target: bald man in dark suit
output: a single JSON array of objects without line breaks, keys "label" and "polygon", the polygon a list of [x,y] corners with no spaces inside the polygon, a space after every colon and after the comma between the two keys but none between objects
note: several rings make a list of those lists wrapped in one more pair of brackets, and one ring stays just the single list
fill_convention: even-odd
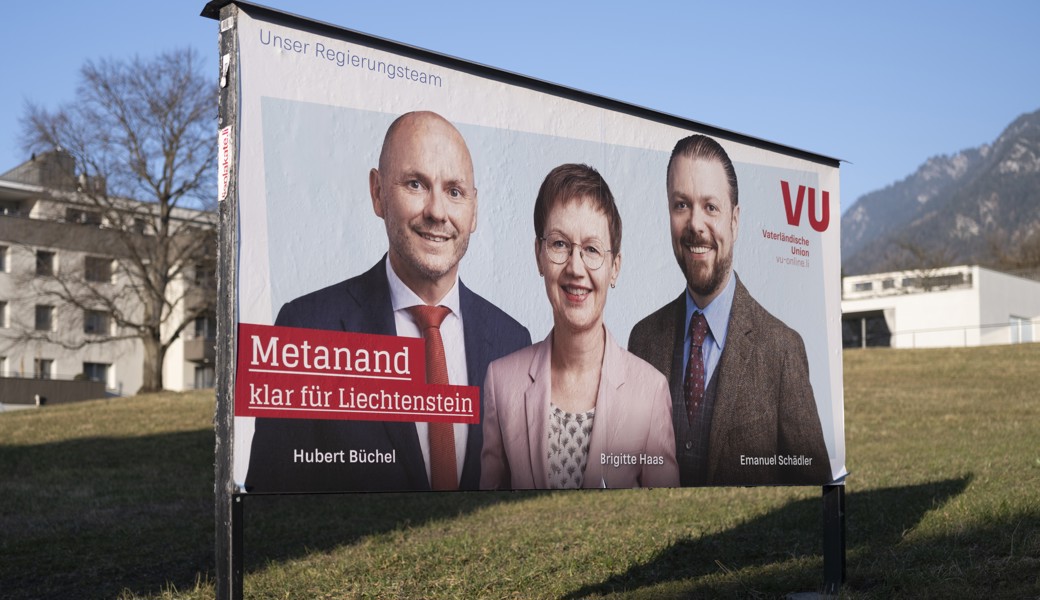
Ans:
[{"label": "bald man in dark suit", "polygon": [[[489,362],[531,344],[529,332],[514,319],[462,284],[457,269],[477,224],[477,193],[469,150],[455,126],[431,111],[403,114],[388,128],[377,168],[371,170],[369,180],[373,212],[384,221],[390,247],[383,259],[363,274],[293,300],[281,308],[274,325],[291,327],[419,337],[421,327],[412,310],[418,307],[442,307],[448,314],[439,326],[450,385],[482,385]],[[446,489],[476,490],[480,480],[481,424],[453,424],[452,445],[442,454],[443,434],[433,435],[433,423],[282,419],[257,419],[245,485],[249,492],[391,491],[427,490],[445,477],[433,477],[431,457],[454,454],[453,468],[436,459],[437,473],[454,470]],[[393,456],[393,462],[358,462],[306,463],[296,459],[300,452],[318,451],[350,456],[352,450]]]}]

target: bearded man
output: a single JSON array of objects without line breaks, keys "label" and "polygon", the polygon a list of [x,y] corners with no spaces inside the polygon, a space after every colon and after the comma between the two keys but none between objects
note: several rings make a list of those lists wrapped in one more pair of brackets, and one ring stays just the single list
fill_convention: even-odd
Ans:
[{"label": "bearded man", "polygon": [[717,140],[694,134],[677,142],[667,167],[667,195],[673,252],[688,285],[680,296],[635,325],[629,339],[629,351],[655,366],[668,378],[673,402],[673,422],[681,486],[715,485],[826,484],[833,478],[809,375],[809,366],[801,336],[763,308],[750,294],[733,269],[733,252],[739,229],[738,181],[732,161]]}]

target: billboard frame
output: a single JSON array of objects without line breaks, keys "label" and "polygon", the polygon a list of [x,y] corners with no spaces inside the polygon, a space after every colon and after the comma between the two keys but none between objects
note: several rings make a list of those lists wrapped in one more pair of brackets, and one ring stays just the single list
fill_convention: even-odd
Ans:
[{"label": "billboard frame", "polygon": [[[204,5],[201,16],[219,21],[219,27],[218,155],[221,161],[218,177],[218,207],[219,229],[217,278],[218,297],[216,354],[215,465],[216,591],[217,599],[243,598],[245,494],[238,490],[233,477],[234,412],[235,371],[237,342],[236,316],[238,245],[238,164],[237,160],[240,95],[237,19],[240,10],[246,9],[249,14],[277,19],[316,34],[328,35],[506,84],[560,97],[603,109],[686,129],[692,129],[711,136],[835,168],[840,168],[841,159],[830,157],[621,101],[323,22],[242,0],[213,0]],[[824,593],[836,595],[846,577],[845,476],[838,481],[822,486],[824,582]]]}]

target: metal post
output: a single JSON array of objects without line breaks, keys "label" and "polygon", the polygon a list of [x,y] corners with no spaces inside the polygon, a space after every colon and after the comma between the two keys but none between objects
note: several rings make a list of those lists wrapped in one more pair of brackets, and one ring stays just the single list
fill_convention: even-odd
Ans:
[{"label": "metal post", "polygon": [[243,494],[235,494],[232,499],[231,522],[231,546],[232,550],[231,563],[230,599],[235,600],[243,600],[243,593],[244,572],[243,565],[243,538],[244,506],[245,502]]},{"label": "metal post", "polygon": [[[215,442],[215,509],[216,533],[215,556],[216,596],[218,600],[238,600],[242,599],[243,564],[242,560],[244,499],[234,481],[233,472],[234,425],[233,396],[237,317],[235,313],[237,244],[237,172],[231,170],[226,199],[218,202],[219,229],[217,283],[218,309],[217,317],[216,374],[216,412],[214,420]],[[229,129],[234,136],[238,118],[238,97],[237,64],[232,64],[238,55],[237,30],[234,25],[239,10],[235,3],[212,0],[203,11],[204,17],[219,18],[219,48],[218,131]],[[231,165],[236,163],[235,156],[230,156]],[[229,146],[233,149],[238,147],[237,141]]]},{"label": "metal post", "polygon": [[824,485],[823,490],[823,506],[824,542],[823,546],[824,568],[824,594],[830,596],[837,596],[846,578],[846,536],[845,513],[845,485]]}]

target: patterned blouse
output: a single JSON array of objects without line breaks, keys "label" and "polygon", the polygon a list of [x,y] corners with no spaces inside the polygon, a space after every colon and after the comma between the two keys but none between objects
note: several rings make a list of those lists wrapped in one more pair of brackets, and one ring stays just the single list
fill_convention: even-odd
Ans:
[{"label": "patterned blouse", "polygon": [[554,489],[581,488],[583,481],[595,411],[595,407],[584,413],[569,413],[550,403],[547,454],[549,488]]}]

